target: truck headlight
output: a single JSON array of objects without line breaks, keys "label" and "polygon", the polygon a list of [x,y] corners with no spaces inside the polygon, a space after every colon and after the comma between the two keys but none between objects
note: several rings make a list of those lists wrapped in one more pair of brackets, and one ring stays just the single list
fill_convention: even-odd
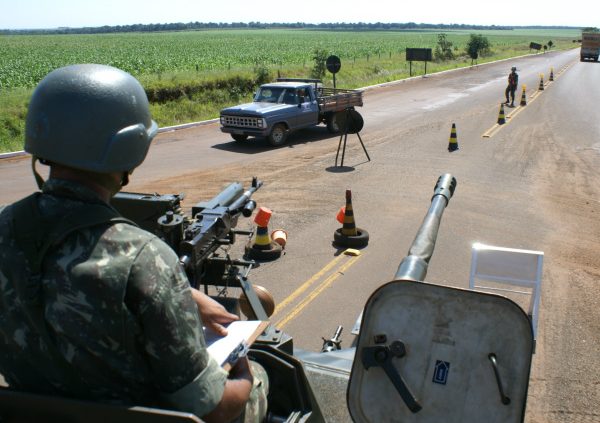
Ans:
[{"label": "truck headlight", "polygon": [[220,116],[220,121],[221,125],[224,125],[225,124],[225,120],[224,116]]},{"label": "truck headlight", "polygon": [[266,122],[264,118],[260,118],[262,119],[258,119],[257,124],[258,127],[261,128],[265,128],[266,126]]}]

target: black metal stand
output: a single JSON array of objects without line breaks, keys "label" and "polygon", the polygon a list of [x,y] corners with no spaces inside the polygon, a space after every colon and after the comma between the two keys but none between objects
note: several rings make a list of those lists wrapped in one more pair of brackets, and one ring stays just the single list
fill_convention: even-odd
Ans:
[{"label": "black metal stand", "polygon": [[[352,109],[346,109],[345,111],[344,128],[342,133],[341,133],[335,160],[335,166],[337,166],[338,158],[343,138],[343,147],[341,161],[341,165],[343,168],[344,162],[345,152],[348,134],[349,124],[351,119],[351,115],[350,110]],[[355,132],[358,137],[362,147],[367,157],[368,161],[370,161],[370,157],[360,136],[359,130]]]}]

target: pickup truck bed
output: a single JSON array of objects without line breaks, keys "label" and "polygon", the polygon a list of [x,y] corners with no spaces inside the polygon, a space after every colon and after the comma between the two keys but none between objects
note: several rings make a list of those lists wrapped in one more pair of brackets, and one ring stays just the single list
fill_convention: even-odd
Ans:
[{"label": "pickup truck bed", "polygon": [[335,112],[344,110],[351,107],[359,107],[363,105],[362,96],[362,91],[328,88],[319,88],[317,91],[317,101],[322,113],[329,112]]}]

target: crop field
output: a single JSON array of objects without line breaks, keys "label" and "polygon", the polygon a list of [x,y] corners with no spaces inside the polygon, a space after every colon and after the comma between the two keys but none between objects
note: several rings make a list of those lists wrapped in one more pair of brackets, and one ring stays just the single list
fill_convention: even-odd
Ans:
[{"label": "crop field", "polygon": [[[528,43],[551,44],[552,50],[578,47],[572,41],[580,37],[580,31],[564,29],[460,31],[426,30],[400,31],[337,31],[290,29],[257,29],[231,30],[215,30],[171,32],[51,35],[0,35],[0,152],[18,150],[22,144],[27,102],[33,88],[47,74],[58,67],[78,63],[97,63],[115,66],[136,76],[145,87],[151,102],[151,112],[161,127],[217,117],[221,107],[250,100],[257,78],[257,69],[262,70],[270,80],[278,75],[290,77],[309,77],[315,64],[314,57],[316,49],[340,56],[342,67],[336,78],[338,87],[355,88],[409,77],[409,64],[405,59],[405,48],[436,48],[439,34],[444,33],[452,45],[454,59],[427,64],[427,73],[471,65],[471,59],[464,53],[470,34],[484,35],[489,41],[491,51],[479,59],[479,63],[531,53]],[[412,68],[413,74],[423,73],[423,62],[414,62]],[[331,84],[331,74],[325,74],[324,83]]]},{"label": "crop field", "polygon": [[[190,71],[207,72],[248,68],[261,65],[273,68],[283,68],[291,66],[310,66],[314,49],[319,48],[340,56],[343,65],[361,59],[399,56],[409,47],[435,48],[439,31],[381,31],[347,32],[299,30],[209,30],[182,32],[101,34],[93,35],[0,35],[0,88],[32,87],[51,70],[64,65],[76,63],[98,63],[112,65],[138,76]],[[526,52],[530,41],[546,44],[551,39],[556,47],[577,37],[577,31],[561,30],[550,31],[521,30],[517,31],[477,31],[488,38],[493,50],[504,49],[508,47],[520,48]],[[470,34],[476,31],[446,31],[447,36],[458,52],[462,52]]]}]

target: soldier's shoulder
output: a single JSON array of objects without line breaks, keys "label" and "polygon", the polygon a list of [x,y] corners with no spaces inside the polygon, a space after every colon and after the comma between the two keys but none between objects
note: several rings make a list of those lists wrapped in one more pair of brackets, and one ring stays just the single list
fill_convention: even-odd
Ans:
[{"label": "soldier's shoulder", "polygon": [[113,224],[108,223],[109,227],[103,234],[102,237],[109,240],[125,242],[134,242],[143,244],[158,239],[156,235],[139,227],[134,224],[125,222],[111,223]]},{"label": "soldier's shoulder", "polygon": [[152,252],[152,254],[163,254],[174,255],[173,251],[163,240],[154,234],[133,224],[119,222],[111,225],[102,235],[102,239],[110,244],[114,244],[127,245],[131,248],[136,249],[146,249]]}]

